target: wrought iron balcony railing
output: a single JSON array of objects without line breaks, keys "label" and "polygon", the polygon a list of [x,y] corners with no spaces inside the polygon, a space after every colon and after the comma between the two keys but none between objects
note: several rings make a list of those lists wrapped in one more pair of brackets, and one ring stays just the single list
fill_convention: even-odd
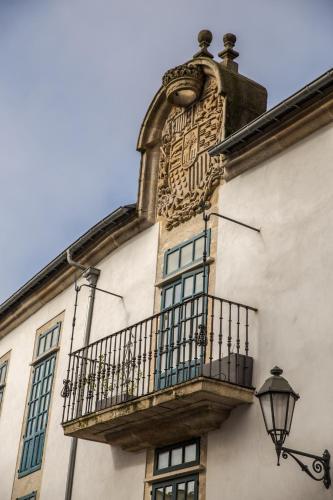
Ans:
[{"label": "wrought iron balcony railing", "polygon": [[63,413],[63,424],[89,414],[127,402],[198,377],[207,377],[250,388],[252,384],[252,359],[249,355],[249,320],[254,308],[206,294],[202,294],[176,305],[76,351],[69,355],[68,377],[64,381],[62,394],[64,398]]}]

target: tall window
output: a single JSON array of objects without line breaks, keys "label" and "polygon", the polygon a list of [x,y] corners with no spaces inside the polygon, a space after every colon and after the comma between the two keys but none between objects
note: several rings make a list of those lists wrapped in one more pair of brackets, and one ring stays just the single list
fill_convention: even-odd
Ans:
[{"label": "tall window", "polygon": [[1,358],[4,360],[0,361],[0,412],[1,410],[2,402],[3,400],[6,383],[6,379],[8,367],[8,359],[4,359],[5,357]]},{"label": "tall window", "polygon": [[[157,364],[157,373],[155,379],[156,387],[161,388],[183,382],[196,376],[203,361],[204,349],[196,344],[196,336],[201,326],[205,321],[205,299],[201,294],[207,291],[207,279],[204,281],[204,270],[202,264],[204,245],[204,233],[200,233],[191,239],[184,242],[166,252],[164,262],[164,275],[177,273],[173,281],[167,283],[162,290],[161,310],[164,311],[161,324],[161,333],[159,337],[159,346]],[[210,238],[210,232],[207,236],[207,254],[209,254]]]},{"label": "tall window", "polygon": [[37,359],[33,368],[32,381],[28,403],[27,416],[25,431],[23,438],[23,446],[19,472],[19,477],[26,475],[39,469],[41,465],[50,403],[56,356],[54,349],[58,344],[59,338],[60,324],[58,323],[51,329],[38,336],[36,352]]}]

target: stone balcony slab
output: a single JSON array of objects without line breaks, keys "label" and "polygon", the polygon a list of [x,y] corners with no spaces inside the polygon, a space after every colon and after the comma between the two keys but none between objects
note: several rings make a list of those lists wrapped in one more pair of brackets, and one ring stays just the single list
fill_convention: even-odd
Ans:
[{"label": "stone balcony slab", "polygon": [[127,451],[136,451],[198,436],[219,428],[222,423],[227,419],[232,409],[243,404],[250,404],[253,399],[254,390],[216,379],[201,376],[190,380],[114,406],[109,408],[97,411],[63,424],[65,435],[120,446]]}]

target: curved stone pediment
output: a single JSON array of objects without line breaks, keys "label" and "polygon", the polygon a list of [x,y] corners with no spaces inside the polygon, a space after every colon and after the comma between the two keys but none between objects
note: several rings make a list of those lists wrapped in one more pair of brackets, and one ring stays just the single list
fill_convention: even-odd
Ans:
[{"label": "curved stone pediment", "polygon": [[224,38],[225,49],[219,54],[223,62],[216,62],[207,49],[212,37],[210,32],[203,30],[198,37],[201,49],[190,61],[167,71],[163,78],[163,84],[155,96],[147,112],[140,130],[137,147],[142,156],[139,190],[138,209],[141,215],[153,223],[158,217],[168,230],[190,219],[202,210],[203,206],[209,206],[212,193],[223,175],[223,157],[210,157],[208,151],[221,140],[254,119],[266,109],[267,93],[263,87],[238,73],[238,65],[233,60],[239,55],[233,48],[236,38],[233,34],[227,34]]},{"label": "curved stone pediment", "polygon": [[[222,94],[222,86],[219,64],[207,58],[199,58],[183,66],[189,68],[196,66],[203,70],[204,79],[199,97],[191,105],[184,107],[173,105],[167,100],[165,87],[162,86],[156,95],[148,111],[142,126],[138,142],[138,148],[143,157],[142,173],[151,176],[153,170],[156,184],[153,189],[155,193],[150,193],[155,200],[155,213],[166,221],[166,227],[170,229],[187,220],[202,210],[203,203],[207,203],[214,187],[218,184],[223,171],[220,159],[212,158],[208,155],[208,149],[215,145],[222,137],[224,105],[224,98]],[[141,189],[148,189],[147,182],[141,182]],[[143,200],[149,198],[143,194],[138,198]]]},{"label": "curved stone pediment", "polygon": [[218,92],[216,83],[212,77],[207,77],[199,100],[186,108],[173,106],[162,130],[160,150],[157,198],[157,211],[159,216],[165,218],[169,229],[190,218],[202,210],[203,203],[207,203],[212,190],[218,183],[223,171],[219,158],[211,158],[207,151],[222,138],[223,98]]}]

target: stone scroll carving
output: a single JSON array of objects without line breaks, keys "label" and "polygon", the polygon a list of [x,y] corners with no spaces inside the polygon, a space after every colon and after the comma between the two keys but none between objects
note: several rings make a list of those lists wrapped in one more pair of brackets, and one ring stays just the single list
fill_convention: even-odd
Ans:
[{"label": "stone scroll carving", "polygon": [[218,158],[210,157],[207,151],[221,139],[223,108],[223,97],[219,95],[213,78],[207,78],[203,90],[200,100],[186,108],[173,106],[163,128],[161,141],[158,188],[158,214],[166,219],[168,230],[189,219],[201,211],[204,203],[207,205],[214,188],[218,184],[223,172],[223,168]]}]

